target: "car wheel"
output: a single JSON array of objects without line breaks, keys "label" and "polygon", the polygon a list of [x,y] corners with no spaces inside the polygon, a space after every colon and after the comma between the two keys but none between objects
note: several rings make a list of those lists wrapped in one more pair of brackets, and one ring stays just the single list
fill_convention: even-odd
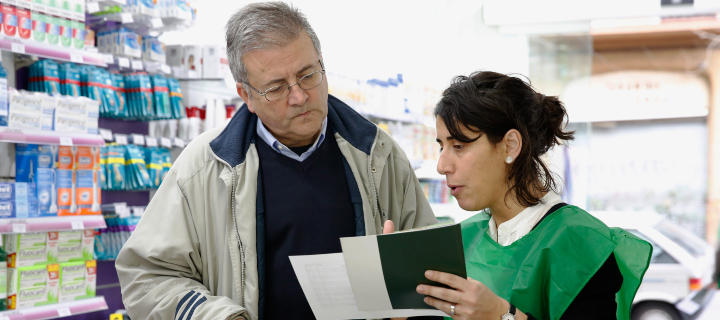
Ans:
[{"label": "car wheel", "polygon": [[671,305],[665,303],[655,302],[648,302],[640,304],[636,307],[633,307],[632,312],[632,320],[682,320],[677,310]]}]

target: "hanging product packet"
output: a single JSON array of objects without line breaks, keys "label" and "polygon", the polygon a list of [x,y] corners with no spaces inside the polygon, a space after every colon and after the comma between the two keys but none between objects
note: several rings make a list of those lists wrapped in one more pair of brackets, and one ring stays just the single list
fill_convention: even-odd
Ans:
[{"label": "hanging product packet", "polygon": [[102,74],[102,79],[103,83],[102,88],[103,100],[107,105],[106,109],[109,117],[119,118],[120,109],[119,108],[119,98],[115,89],[113,85],[112,77],[110,73],[103,69],[100,69]]},{"label": "hanging product packet", "polygon": [[126,152],[125,154],[126,174],[128,181],[129,190],[143,190],[151,187],[150,176],[149,176],[144,158],[144,153],[141,149],[142,147],[135,145],[125,145]]},{"label": "hanging product packet", "polygon": [[137,105],[137,98],[138,94],[136,81],[137,77],[134,73],[124,75],[124,81],[126,97],[128,114],[128,118],[135,119],[139,117],[139,111]]},{"label": "hanging product packet", "polygon": [[126,180],[125,176],[126,172],[125,165],[125,148],[117,144],[113,143],[107,146],[106,167],[106,175],[107,183],[106,181],[107,190],[122,190],[126,189]]},{"label": "hanging product packet", "polygon": [[104,100],[103,87],[104,80],[103,79],[103,74],[101,70],[96,68],[92,68],[87,70],[87,81],[86,83],[87,93],[86,97],[98,101],[100,108],[100,113],[104,116],[108,116],[111,112],[108,108],[108,103]]},{"label": "hanging product packet", "polygon": [[41,69],[42,78],[41,79],[43,88],[45,88],[41,91],[50,94],[60,94],[60,88],[59,69],[58,65],[54,61],[45,59],[47,60],[42,60]]},{"label": "hanging product packet", "polygon": [[156,118],[155,109],[153,90],[152,86],[152,82],[149,76],[143,72],[138,74],[138,89],[140,93],[140,104],[139,106],[142,113],[141,120],[152,120]]},{"label": "hanging product packet", "polygon": [[111,72],[110,75],[112,79],[112,85],[116,95],[117,99],[117,117],[122,118],[128,118],[127,102],[125,86],[125,81],[123,75],[117,72]]},{"label": "hanging product packet", "polygon": [[182,95],[180,84],[178,80],[174,78],[168,78],[167,80],[168,84],[171,110],[171,119],[179,119],[186,118],[185,108],[183,100],[183,93]]},{"label": "hanging product packet", "polygon": [[172,165],[172,162],[170,150],[162,148],[164,149],[161,149],[163,164],[163,174],[161,179],[164,180],[165,177],[168,173]]},{"label": "hanging product packet", "polygon": [[161,75],[155,75],[150,78],[151,79],[154,99],[154,105],[155,119],[169,119],[172,117],[172,113],[170,109],[169,92],[167,79]]},{"label": "hanging product packet", "polygon": [[164,158],[160,148],[155,147],[151,148],[145,148],[145,158],[146,166],[150,179],[150,187],[155,188],[159,187],[163,177],[163,164]]},{"label": "hanging product packet", "polygon": [[80,84],[80,74],[78,66],[72,63],[64,63],[59,66],[60,82],[61,93],[64,95],[69,96],[77,97],[81,96]]},{"label": "hanging product packet", "polygon": [[78,69],[79,69],[80,81],[80,91],[82,96],[89,97],[88,86],[87,84],[90,71],[90,70],[94,68],[94,66],[86,65],[80,65]]}]

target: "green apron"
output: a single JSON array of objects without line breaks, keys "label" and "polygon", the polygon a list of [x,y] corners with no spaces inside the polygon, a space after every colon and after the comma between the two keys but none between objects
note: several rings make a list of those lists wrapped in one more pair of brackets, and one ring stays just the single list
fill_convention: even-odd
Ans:
[{"label": "green apron", "polygon": [[510,302],[525,313],[529,313],[539,320],[558,320],[578,294],[613,252],[623,277],[623,284],[616,296],[618,320],[629,320],[632,302],[649,264],[652,248],[649,243],[619,228],[610,228],[583,210],[573,206],[566,206],[550,214],[530,233],[508,246],[501,246],[486,233],[490,216],[483,212],[461,222],[468,277],[480,281],[500,297]]}]

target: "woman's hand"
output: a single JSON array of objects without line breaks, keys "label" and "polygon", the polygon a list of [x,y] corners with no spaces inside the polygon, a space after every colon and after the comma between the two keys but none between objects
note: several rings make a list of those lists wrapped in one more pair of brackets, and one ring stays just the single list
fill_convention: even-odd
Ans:
[{"label": "woman's hand", "polygon": [[[486,286],[480,282],[470,278],[466,279],[447,273],[428,270],[425,274],[426,278],[449,286],[455,290],[426,285],[420,285],[416,288],[418,293],[426,295],[425,300],[426,303],[452,316],[453,319],[460,320],[481,319],[500,320],[502,316],[508,312],[509,308],[509,303],[495,294]],[[519,309],[516,313],[516,319],[528,319]],[[451,306],[455,306],[453,315]]]}]

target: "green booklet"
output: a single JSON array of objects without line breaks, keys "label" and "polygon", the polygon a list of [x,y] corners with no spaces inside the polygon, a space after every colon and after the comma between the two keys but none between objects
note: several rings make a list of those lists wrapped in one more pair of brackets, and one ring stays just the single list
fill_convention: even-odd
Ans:
[{"label": "green booklet", "polygon": [[467,278],[463,248],[461,228],[459,224],[443,224],[420,229],[383,235],[347,238],[341,239],[345,264],[359,310],[418,309],[435,309],[423,302],[424,296],[416,292],[416,287],[420,284],[448,287],[425,278],[425,270],[434,270],[454,274],[463,278]]}]

